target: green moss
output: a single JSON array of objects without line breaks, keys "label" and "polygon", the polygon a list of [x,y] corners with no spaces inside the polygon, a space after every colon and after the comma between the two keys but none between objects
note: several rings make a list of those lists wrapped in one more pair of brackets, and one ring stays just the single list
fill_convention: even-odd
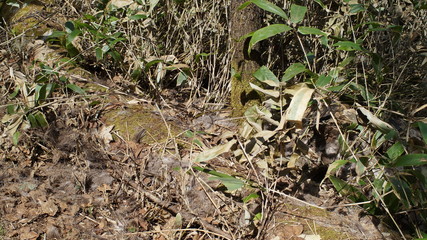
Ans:
[{"label": "green moss", "polygon": [[250,107],[261,103],[262,97],[254,90],[252,88],[249,83],[257,84],[257,80],[253,77],[253,73],[257,70],[257,66],[255,62],[251,61],[245,61],[245,63],[242,63],[242,66],[238,66],[234,63],[232,67],[234,69],[238,69],[238,72],[232,76],[231,83],[231,92],[230,101],[233,111],[233,116],[238,117],[243,116],[244,112]]},{"label": "green moss", "polygon": [[[126,140],[133,140],[148,144],[164,142],[170,137],[168,128],[169,126],[172,137],[178,135],[182,130],[174,124],[168,122],[168,127],[166,125],[162,118],[158,115],[156,110],[149,106],[139,105],[130,105],[122,108],[112,110],[104,114],[105,121],[107,125],[114,125],[117,132]],[[137,136],[142,132],[144,132],[143,137],[139,139]]]},{"label": "green moss", "polygon": [[[15,34],[20,34],[26,31],[26,36],[41,36],[48,28],[39,23],[43,20],[33,16],[38,16],[37,12],[38,13],[44,11],[42,5],[29,4],[19,9],[11,18],[12,28],[12,32]],[[34,27],[39,24],[41,26]]]},{"label": "green moss", "polygon": [[289,217],[285,215],[285,217],[279,217],[276,221],[286,224],[286,223],[293,224],[297,221],[304,226],[304,234],[311,235],[319,235],[323,239],[329,240],[330,239],[336,240],[343,239],[349,239],[349,236],[339,230],[341,229],[335,229],[331,227],[326,227],[318,225],[319,224],[310,225],[310,222],[298,220],[299,219],[329,219],[334,217],[331,213],[326,210],[313,207],[309,206],[301,206],[293,204],[286,204],[286,209],[291,209],[290,211],[296,214],[297,218]]}]

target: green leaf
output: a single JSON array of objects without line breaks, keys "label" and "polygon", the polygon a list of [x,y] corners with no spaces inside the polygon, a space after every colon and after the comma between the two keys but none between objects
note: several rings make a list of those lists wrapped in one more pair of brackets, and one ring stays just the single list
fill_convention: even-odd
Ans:
[{"label": "green leaf", "polygon": [[19,138],[21,134],[19,131],[16,131],[12,136],[12,143],[15,145],[17,145],[19,141]]},{"label": "green leaf", "polygon": [[35,104],[37,105],[46,100],[46,89],[47,85],[36,85],[35,90]]},{"label": "green leaf", "polygon": [[299,63],[295,63],[286,69],[286,70],[283,77],[282,77],[281,81],[284,82],[285,82],[291,79],[300,73],[301,73],[307,70],[305,66],[303,64]]},{"label": "green leaf", "polygon": [[302,26],[298,28],[298,32],[300,32],[302,34],[306,35],[310,34],[315,35],[327,36],[327,33],[324,32],[316,28],[308,27],[307,27]]},{"label": "green leaf", "polygon": [[44,127],[48,126],[48,123],[46,119],[44,114],[40,112],[37,112],[34,116],[36,117],[34,118],[38,121],[37,122],[40,127]]},{"label": "green leaf", "polygon": [[73,22],[72,21],[68,21],[63,25],[65,25],[65,29],[67,33],[70,33],[75,30],[75,27]]},{"label": "green leaf", "polygon": [[199,59],[204,59],[209,56],[214,54],[210,53],[199,53],[201,54],[197,54],[195,57],[195,62],[199,62],[201,60]]},{"label": "green leaf", "polygon": [[315,85],[318,87],[323,87],[331,83],[332,79],[332,77],[328,75],[329,76],[321,75],[320,75],[318,79],[316,81]]},{"label": "green leaf", "polygon": [[73,40],[82,33],[82,31],[75,29],[77,30],[72,31],[67,37],[67,45],[68,45],[72,44]]},{"label": "green leaf", "polygon": [[346,182],[338,178],[331,175],[329,178],[332,183],[336,189],[339,193],[345,196],[347,196],[352,200],[356,202],[359,201],[366,201],[367,199],[358,189],[350,185]]},{"label": "green leaf", "polygon": [[242,180],[229,176],[231,177],[214,177],[212,178],[217,179],[230,191],[236,190],[241,188],[244,186],[244,182]]},{"label": "green leaf", "polygon": [[96,56],[97,61],[101,61],[103,58],[104,53],[103,52],[101,48],[97,47],[95,50]]},{"label": "green leaf", "polygon": [[325,178],[329,177],[330,175],[335,174],[335,173],[339,168],[343,166],[349,162],[348,160],[337,160],[335,161],[329,165],[326,173]]},{"label": "green leaf", "polygon": [[313,0],[317,3],[324,9],[326,8],[326,5],[320,0]]},{"label": "green leaf", "polygon": [[145,66],[145,71],[148,71],[150,67],[154,65],[155,64],[162,62],[164,61],[160,59],[155,59],[157,60],[153,60],[151,61],[146,63]]},{"label": "green leaf", "polygon": [[288,18],[287,14],[279,7],[272,3],[265,0],[251,0],[246,2],[239,7],[239,10],[244,8],[250,4],[251,3],[255,4],[256,5],[260,8],[264,10],[272,13],[282,17],[283,18],[287,20]]},{"label": "green leaf", "polygon": [[120,62],[122,59],[121,55],[115,50],[111,51],[109,51],[108,54],[109,55],[116,61],[114,62]]},{"label": "green leaf", "polygon": [[294,4],[292,4],[290,10],[291,22],[296,24],[301,22],[304,18],[307,11],[307,7]]},{"label": "green leaf", "polygon": [[11,99],[14,99],[20,92],[20,88],[21,87],[17,86],[12,94],[9,95],[10,100]]},{"label": "green leaf", "polygon": [[243,202],[246,203],[248,203],[250,200],[259,198],[260,196],[256,193],[252,193],[250,194],[244,198],[243,197]]},{"label": "green leaf", "polygon": [[425,143],[427,144],[427,124],[423,122],[418,122],[418,126],[420,130],[420,131]]},{"label": "green leaf", "polygon": [[248,52],[250,55],[251,50],[254,45],[260,41],[267,39],[275,35],[289,31],[292,29],[288,26],[284,24],[273,24],[266,27],[260,29],[256,31],[251,34],[252,35],[251,39],[249,43]]},{"label": "green leaf", "polygon": [[145,15],[141,14],[137,14],[135,15],[129,16],[129,19],[134,20],[146,19],[148,17]]},{"label": "green leaf", "polygon": [[364,5],[362,4],[350,4],[350,13],[359,13],[357,12],[365,11]]},{"label": "green leaf", "polygon": [[402,143],[401,142],[397,142],[389,148],[386,153],[387,153],[387,155],[391,160],[395,160],[404,153],[404,147]]},{"label": "green leaf", "polygon": [[236,190],[244,186],[244,181],[241,180],[227,174],[215,171],[210,169],[204,168],[203,167],[193,166],[193,169],[203,172],[204,172],[213,176],[215,176],[213,178],[218,180],[230,191]]},{"label": "green leaf", "polygon": [[256,79],[262,82],[267,80],[271,80],[275,82],[279,82],[278,78],[274,75],[274,73],[269,70],[266,66],[261,66],[253,75]]},{"label": "green leaf", "polygon": [[8,105],[6,109],[7,109],[7,114],[11,115],[16,113],[16,110],[18,106],[16,105],[10,104],[12,105]]},{"label": "green leaf", "polygon": [[210,160],[224,153],[229,151],[233,145],[237,142],[235,139],[234,139],[229,142],[225,144],[216,146],[210,149],[208,149],[202,152],[196,157],[195,162],[202,162]]},{"label": "green leaf", "polygon": [[404,155],[399,157],[394,161],[393,166],[397,167],[410,166],[418,166],[427,164],[427,154],[407,154],[409,155]]},{"label": "green leaf", "polygon": [[32,113],[29,113],[27,116],[27,118],[30,123],[31,127],[36,128],[34,127],[38,127],[38,123],[35,117]]},{"label": "green leaf", "polygon": [[188,77],[184,72],[180,72],[178,75],[177,79],[177,83],[176,86],[181,86],[183,82],[185,82],[188,78]]},{"label": "green leaf", "polygon": [[334,46],[338,46],[337,50],[352,51],[359,50],[361,51],[362,49],[360,45],[356,43],[349,41],[340,41],[332,45]]},{"label": "green leaf", "polygon": [[85,91],[78,86],[74,84],[68,84],[65,86],[76,93],[84,95],[85,93]]}]

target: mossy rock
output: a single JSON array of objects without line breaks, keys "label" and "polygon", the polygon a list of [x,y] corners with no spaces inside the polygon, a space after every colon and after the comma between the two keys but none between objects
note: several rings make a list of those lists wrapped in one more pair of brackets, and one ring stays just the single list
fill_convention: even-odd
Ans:
[{"label": "mossy rock", "polygon": [[123,139],[129,141],[129,140],[146,144],[163,143],[171,137],[174,137],[183,131],[179,126],[170,121],[165,122],[162,117],[157,113],[159,111],[148,105],[126,105],[116,109],[110,110],[104,114],[104,117],[106,125],[114,125],[114,128]]}]

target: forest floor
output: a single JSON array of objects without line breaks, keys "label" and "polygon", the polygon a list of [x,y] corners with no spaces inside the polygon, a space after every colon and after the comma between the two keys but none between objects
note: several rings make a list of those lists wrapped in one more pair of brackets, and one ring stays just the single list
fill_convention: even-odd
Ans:
[{"label": "forest floor", "polygon": [[[49,122],[48,127],[27,129],[21,133],[18,144],[13,142],[5,124],[1,125],[0,154],[0,239],[242,239],[399,239],[392,230],[383,226],[379,219],[365,214],[362,208],[342,198],[330,184],[326,186],[321,184],[326,173],[327,165],[306,169],[281,169],[280,178],[273,180],[262,174],[262,169],[253,166],[249,163],[240,161],[229,154],[223,154],[203,164],[194,162],[195,156],[202,151],[201,146],[218,146],[233,133],[238,132],[238,126],[228,110],[213,112],[201,112],[195,99],[186,103],[183,94],[172,90],[162,92],[162,101],[157,101],[126,93],[116,81],[95,78],[87,80],[89,76],[73,72],[67,75],[72,83],[85,89],[87,95],[57,99],[43,109]],[[22,54],[18,54],[10,49],[12,42],[5,32],[1,33],[0,57],[0,83],[3,87],[0,100],[0,119],[6,117],[6,107],[11,104],[10,96],[17,81],[22,80],[33,81],[37,67],[33,63],[40,59],[40,55],[49,55],[58,49],[51,49],[42,41],[23,36]],[[250,181],[272,183],[269,190],[248,186],[232,191],[227,190],[220,180],[207,173],[209,169]],[[332,124],[324,128],[323,142],[336,142],[338,134]],[[313,146],[315,142],[305,142],[305,147]]]}]

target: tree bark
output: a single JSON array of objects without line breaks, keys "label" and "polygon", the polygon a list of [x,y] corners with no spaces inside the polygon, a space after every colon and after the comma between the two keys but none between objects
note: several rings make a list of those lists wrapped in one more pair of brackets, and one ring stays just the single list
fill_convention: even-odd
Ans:
[{"label": "tree bark", "polygon": [[259,44],[253,48],[250,56],[247,54],[249,39],[238,41],[241,37],[262,27],[262,11],[256,5],[252,4],[241,10],[237,8],[247,0],[232,0],[230,7],[231,19],[229,28],[231,41],[231,50],[233,51],[233,55],[231,65],[233,75],[231,81],[231,104],[234,116],[242,116],[244,112],[248,107],[260,102],[261,98],[257,92],[250,87],[249,83],[254,81],[253,73],[260,67],[260,61]]}]

